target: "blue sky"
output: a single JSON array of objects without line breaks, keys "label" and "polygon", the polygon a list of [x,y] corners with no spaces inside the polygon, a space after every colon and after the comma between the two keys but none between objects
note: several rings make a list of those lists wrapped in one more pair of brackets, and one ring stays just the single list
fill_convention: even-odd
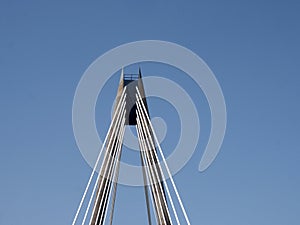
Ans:
[{"label": "blue sky", "polygon": [[[86,68],[99,56],[110,49],[128,42],[147,39],[156,39],[174,42],[189,48],[205,60],[215,74],[222,88],[227,106],[228,120],[226,136],[220,153],[210,168],[202,173],[198,173],[198,164],[207,141],[210,124],[209,110],[203,94],[192,81],[179,76],[174,79],[188,89],[193,99],[200,99],[196,103],[203,126],[198,147],[190,162],[174,177],[192,224],[219,225],[299,225],[300,195],[300,169],[299,132],[300,126],[299,113],[300,80],[299,75],[300,1],[114,1],[16,1],[0,0],[0,100],[1,104],[0,149],[0,225],[25,224],[70,224],[89,176],[91,169],[83,159],[76,145],[72,129],[72,102],[76,87]],[[115,224],[146,224],[142,189],[129,187],[119,187]],[[153,98],[149,104],[151,115],[160,115],[159,101]],[[109,125],[97,118],[99,134],[104,134]],[[103,105],[111,108],[113,98],[97,102],[98,112]],[[111,80],[111,93],[115,94],[118,79],[116,74]],[[156,72],[148,64],[142,68],[145,75]],[[165,71],[165,76],[172,76]]]}]

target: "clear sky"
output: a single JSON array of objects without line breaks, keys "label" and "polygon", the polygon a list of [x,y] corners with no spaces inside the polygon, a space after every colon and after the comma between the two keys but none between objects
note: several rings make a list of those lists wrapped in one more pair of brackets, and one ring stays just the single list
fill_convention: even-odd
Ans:
[{"label": "clear sky", "polygon": [[[189,89],[193,100],[199,98],[197,105],[202,127],[199,145],[191,161],[174,177],[192,225],[299,225],[300,197],[300,150],[299,146],[300,114],[299,100],[300,92],[299,54],[300,50],[300,1],[214,1],[46,1],[26,1],[0,0],[0,7],[0,162],[0,225],[26,224],[31,225],[63,225],[71,223],[91,170],[81,155],[75,142],[72,127],[72,104],[76,86],[87,67],[99,56],[110,49],[128,42],[147,39],[156,39],[174,42],[189,48],[203,58],[214,72],[222,88],[227,105],[228,121],[226,134],[220,154],[209,169],[202,173],[198,172],[198,165],[207,141],[210,124],[209,110],[203,94],[192,81],[181,77],[173,79]],[[115,224],[147,224],[142,189],[122,186],[118,193]],[[110,81],[112,94],[97,103],[99,115],[102,107],[108,118],[115,92],[118,80],[117,74]],[[151,116],[160,116],[159,100],[153,99],[149,103]],[[105,116],[96,119],[100,135],[104,134],[108,126]],[[155,73],[150,65],[141,66],[145,75]],[[159,73],[171,77],[167,69]],[[163,146],[168,147],[167,139]]]}]

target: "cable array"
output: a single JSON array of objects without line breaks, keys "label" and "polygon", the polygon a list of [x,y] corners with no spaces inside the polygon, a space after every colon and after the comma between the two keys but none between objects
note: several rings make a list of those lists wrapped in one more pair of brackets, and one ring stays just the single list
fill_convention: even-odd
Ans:
[{"label": "cable array", "polygon": [[[185,220],[188,225],[190,225],[190,222],[183,204],[172,176],[164,155],[157,137],[154,131],[153,126],[150,120],[150,118],[138,87],[136,87],[136,92],[137,92],[136,96],[137,100],[137,119],[138,123],[137,127],[139,127],[138,130],[142,130],[142,129],[146,130],[144,137],[146,136],[147,142],[151,142],[151,148],[149,149],[147,150],[154,153],[155,161],[156,159],[157,166],[161,172],[160,173],[162,176],[162,180],[166,188],[168,196],[168,198],[170,201],[173,212],[176,219],[176,224],[180,224],[179,220],[173,201],[165,178],[160,165],[158,162],[158,157],[156,151],[151,150],[151,149],[155,149],[155,146],[157,146],[163,162],[167,171],[169,178],[170,178],[173,189],[174,190],[182,211],[184,215]],[[148,170],[149,173],[153,173],[150,168]],[[154,166],[150,166],[151,169]],[[154,137],[154,142],[153,140]],[[150,181],[151,183],[151,178]]]},{"label": "cable array", "polygon": [[[109,128],[102,147],[100,151],[84,192],[73,220],[72,225],[75,225],[77,221],[85,200],[90,189],[90,195],[85,210],[82,214],[83,218],[80,225],[85,225],[88,220],[90,225],[104,225],[108,218],[108,225],[112,225],[117,188],[124,134],[125,133],[126,113],[126,106],[127,94],[125,85],[116,106],[112,121]],[[136,110],[136,128],[138,137],[143,176],[148,218],[149,225],[152,225],[150,199],[155,219],[158,225],[172,225],[174,217],[177,225],[181,224],[174,204],[166,178],[161,167],[159,157],[162,159],[183,214],[187,225],[190,225],[190,223],[171,174],[159,142],[155,133],[149,117],[148,110],[143,99],[138,86],[136,86],[135,100]],[[98,167],[100,167],[98,175],[94,176]],[[91,188],[92,180],[96,180]],[[103,159],[100,166],[100,159]],[[129,96],[131,101],[134,99]],[[108,208],[110,205],[110,211]]]},{"label": "cable array", "polygon": [[[126,100],[126,86],[122,92],[121,96],[115,110],[112,121],[102,147],[98,154],[96,162],[94,166],[86,187],[73,220],[72,225],[75,225],[78,219],[78,217],[89,190],[97,168],[99,164],[101,157],[103,158],[102,164],[92,190],[92,193],[89,199],[81,224],[84,225],[87,219],[92,201],[93,201],[96,189],[98,186],[97,194],[95,202],[99,202],[100,195],[101,191],[100,190],[101,188],[106,191],[102,194],[101,201],[105,195],[106,202],[107,201],[109,192],[111,188],[112,178],[117,179],[118,174],[119,170],[116,170],[116,166],[119,162],[122,146],[125,129],[125,115],[126,111],[125,109],[126,103],[125,98]],[[102,204],[100,208],[100,204],[95,204],[91,215],[89,224],[93,224],[92,223],[93,218],[99,220],[99,215],[102,221],[107,211],[106,208],[107,205]],[[104,149],[106,150],[104,156],[103,156]],[[94,212],[97,210],[97,213]]]}]

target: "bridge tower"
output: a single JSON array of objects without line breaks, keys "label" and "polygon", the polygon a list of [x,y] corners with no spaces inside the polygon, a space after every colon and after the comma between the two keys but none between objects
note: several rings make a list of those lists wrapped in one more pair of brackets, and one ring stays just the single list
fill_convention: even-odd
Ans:
[{"label": "bridge tower", "polygon": [[[102,225],[107,224],[106,218],[108,220],[108,224],[113,225],[113,220],[114,208],[116,197],[119,172],[125,126],[135,126],[137,131],[140,150],[139,152],[141,161],[144,184],[145,197],[147,208],[148,224],[167,225],[180,224],[179,220],[169,189],[161,167],[158,155],[159,153],[164,162],[177,198],[185,219],[186,224],[190,225],[190,223],[169,170],[167,164],[151,123],[149,113],[147,102],[142,79],[142,74],[140,68],[137,74],[125,74],[122,68],[120,80],[117,92],[113,116],[110,126],[101,150],[99,153],[95,166],[77,211],[72,225],[75,225],[77,219],[93,177],[101,157],[102,161],[98,175],[87,207],[83,218],[82,225],[86,224],[88,215],[90,214],[89,225]],[[155,221],[151,216],[151,205],[155,216]],[[172,222],[172,218],[176,220],[176,224]],[[109,202],[111,208],[108,210]]]}]

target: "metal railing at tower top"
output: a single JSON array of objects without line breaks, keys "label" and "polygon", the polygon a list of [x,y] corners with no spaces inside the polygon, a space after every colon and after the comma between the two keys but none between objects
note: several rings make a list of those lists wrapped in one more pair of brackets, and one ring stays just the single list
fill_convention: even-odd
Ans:
[{"label": "metal railing at tower top", "polygon": [[123,79],[126,80],[138,80],[139,78],[139,74],[133,73],[125,73],[127,74],[123,74]]}]

